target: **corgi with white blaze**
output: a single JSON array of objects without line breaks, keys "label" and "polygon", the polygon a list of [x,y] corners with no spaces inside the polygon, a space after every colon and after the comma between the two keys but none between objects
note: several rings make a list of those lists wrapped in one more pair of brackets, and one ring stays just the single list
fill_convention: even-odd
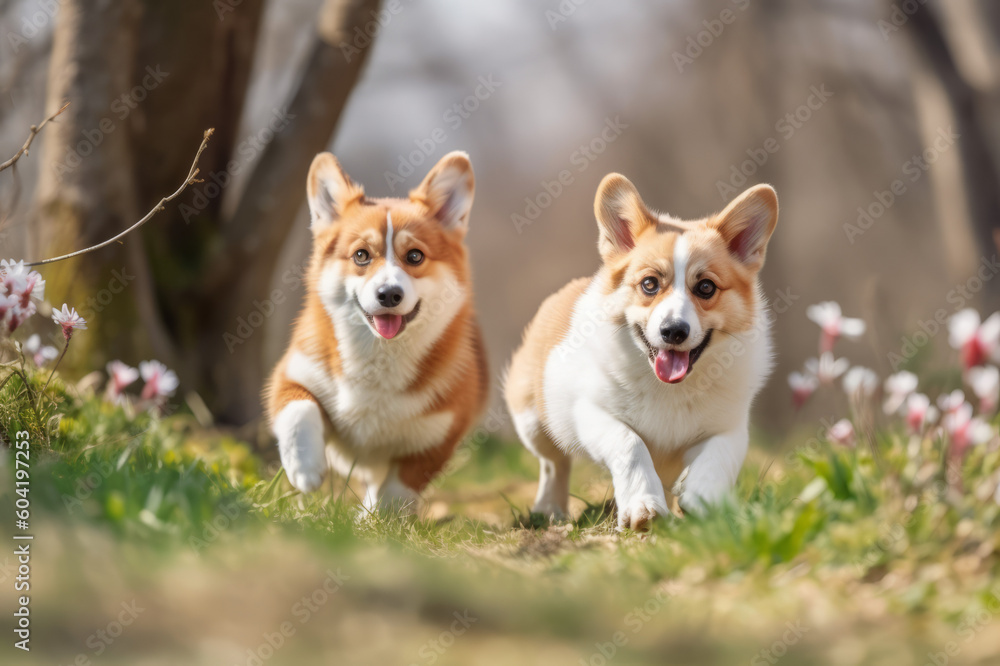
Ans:
[{"label": "corgi with white blaze", "polygon": [[331,153],[318,154],[309,170],[307,186],[314,246],[306,278],[306,297],[287,350],[273,372],[266,394],[268,415],[287,477],[293,486],[305,493],[318,489],[328,467],[366,483],[363,505],[366,511],[389,507],[413,512],[420,492],[445,464],[464,435],[475,424],[486,402],[488,378],[480,329],[473,310],[470,267],[465,243],[474,191],[473,170],[466,154],[455,151],[443,157],[407,199],[366,197],[363,188],[351,180]]},{"label": "corgi with white blaze", "polygon": [[778,215],[777,193],[768,185],[759,185],[744,192],[719,213],[697,221],[684,221],[650,211],[631,182],[619,174],[610,174],[600,183],[595,202],[602,265],[593,277],[574,280],[546,300],[525,332],[523,344],[514,355],[505,384],[505,397],[520,439],[540,460],[540,481],[533,511],[559,518],[567,515],[571,454],[583,453],[606,467],[612,476],[620,528],[643,529],[652,518],[669,510],[667,495],[686,468],[678,503],[686,510],[699,510],[722,499],[733,488],[748,448],[748,424],[750,405],[772,370],[772,354],[767,313],[758,278]]}]

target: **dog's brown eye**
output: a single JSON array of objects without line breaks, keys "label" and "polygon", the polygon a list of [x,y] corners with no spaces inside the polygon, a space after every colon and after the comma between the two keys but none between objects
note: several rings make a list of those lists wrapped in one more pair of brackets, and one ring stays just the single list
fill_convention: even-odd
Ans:
[{"label": "dog's brown eye", "polygon": [[406,258],[407,263],[411,265],[418,265],[423,262],[424,258],[424,254],[420,250],[412,249],[407,253]]},{"label": "dog's brown eye", "polygon": [[358,266],[362,266],[367,265],[370,261],[370,255],[368,251],[363,249],[359,249],[354,253],[353,257],[354,261]]},{"label": "dog's brown eye", "polygon": [[655,295],[659,290],[660,286],[658,280],[653,277],[647,277],[641,281],[641,287],[644,292],[649,295]]},{"label": "dog's brown eye", "polygon": [[708,279],[700,280],[695,287],[695,291],[696,295],[703,299],[708,299],[712,297],[718,289],[715,283]]}]

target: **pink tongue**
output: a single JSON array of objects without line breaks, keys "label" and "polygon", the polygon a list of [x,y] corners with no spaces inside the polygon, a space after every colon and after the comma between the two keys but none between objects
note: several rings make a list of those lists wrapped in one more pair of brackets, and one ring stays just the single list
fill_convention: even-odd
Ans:
[{"label": "pink tongue", "polygon": [[669,383],[677,383],[684,379],[689,369],[689,351],[660,350],[655,358],[654,369],[656,375],[661,381]]},{"label": "pink tongue", "polygon": [[379,335],[386,339],[391,339],[397,334],[401,326],[403,317],[400,315],[390,314],[388,315],[373,315],[373,319],[375,327]]}]

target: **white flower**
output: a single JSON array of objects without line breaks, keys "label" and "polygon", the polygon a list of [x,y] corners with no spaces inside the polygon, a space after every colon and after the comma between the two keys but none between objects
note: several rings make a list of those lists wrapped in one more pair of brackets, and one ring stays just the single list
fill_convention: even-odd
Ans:
[{"label": "white flower", "polygon": [[124,390],[138,379],[140,373],[137,369],[130,366],[119,360],[115,360],[107,364],[107,370],[109,377],[109,381],[107,387],[107,394],[109,399],[115,403],[121,403],[123,399]]},{"label": "white flower", "polygon": [[808,318],[819,325],[822,330],[820,352],[831,352],[835,342],[842,335],[852,339],[858,339],[865,333],[865,322],[860,319],[843,317],[840,305],[833,301],[827,301],[807,307],[806,313]]},{"label": "white flower", "polygon": [[42,367],[51,361],[58,357],[58,351],[55,347],[42,345],[40,336],[33,333],[23,345],[23,350],[31,355],[34,364],[38,367]]},{"label": "white flower", "polygon": [[854,448],[856,444],[855,432],[853,424],[849,419],[841,419],[831,426],[827,432],[827,438],[831,441],[850,448]]},{"label": "white flower", "polygon": [[813,358],[806,360],[805,365],[807,372],[817,378],[821,384],[831,384],[847,370],[850,365],[847,358],[835,359],[832,353],[826,352],[820,355],[819,359]]},{"label": "white flower", "polygon": [[938,410],[930,404],[930,399],[925,394],[919,393],[913,393],[907,398],[906,405],[906,420],[909,431],[913,434],[918,434],[922,432],[925,427],[934,423],[937,419],[939,415]]},{"label": "white flower", "polygon": [[950,393],[943,394],[938,397],[937,403],[942,412],[946,414],[953,412],[961,407],[965,402],[965,397],[964,392],[959,389],[956,389]]},{"label": "white flower", "polygon": [[141,396],[145,400],[159,401],[173,395],[179,384],[178,376],[162,363],[155,360],[151,360],[140,363],[139,367],[141,375],[145,383]]},{"label": "white flower", "polygon": [[844,377],[843,382],[843,388],[846,394],[853,398],[869,398],[873,396],[879,385],[879,380],[877,374],[870,369],[860,366],[855,366],[848,371]]},{"label": "white flower", "polygon": [[52,317],[54,322],[62,327],[64,337],[67,342],[71,339],[74,330],[85,330],[87,327],[87,322],[76,312],[75,308],[71,308],[65,303],[60,310],[53,310]]},{"label": "white flower", "polygon": [[948,324],[949,332],[949,344],[961,352],[963,366],[966,370],[975,366],[983,364],[989,357],[1000,362],[1000,312],[994,313],[986,321],[981,323],[979,313],[971,307],[960,311],[951,317]]},{"label": "white flower", "polygon": [[788,381],[793,393],[793,402],[797,408],[802,406],[814,392],[818,386],[819,382],[815,375],[807,373],[793,372],[788,375]]},{"label": "white flower", "polygon": [[967,381],[973,393],[979,400],[979,410],[981,414],[991,414],[995,411],[1000,400],[1000,370],[994,366],[976,366],[969,369],[967,373]]},{"label": "white flower", "polygon": [[907,371],[901,371],[889,376],[884,383],[884,389],[886,397],[883,407],[885,414],[893,414],[899,411],[906,401],[909,396],[917,389],[918,383],[918,379],[916,375]]}]

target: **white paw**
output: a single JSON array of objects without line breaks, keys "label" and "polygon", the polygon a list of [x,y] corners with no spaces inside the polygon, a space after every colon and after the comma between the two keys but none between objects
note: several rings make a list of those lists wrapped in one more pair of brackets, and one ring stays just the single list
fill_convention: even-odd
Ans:
[{"label": "white paw", "polygon": [[286,468],[286,474],[292,486],[304,493],[312,492],[320,487],[323,479],[323,474],[314,469],[310,470],[303,469],[293,470]]},{"label": "white paw", "polygon": [[634,531],[641,531],[647,528],[649,523],[658,515],[666,515],[669,511],[664,497],[647,494],[639,494],[625,500],[617,505],[618,517],[618,531],[628,528]]},{"label": "white paw", "polygon": [[293,487],[305,493],[318,489],[324,477],[327,465],[324,451],[323,424],[318,405],[310,400],[292,401],[282,409],[274,420],[273,429],[277,437],[280,456],[286,475]]}]

